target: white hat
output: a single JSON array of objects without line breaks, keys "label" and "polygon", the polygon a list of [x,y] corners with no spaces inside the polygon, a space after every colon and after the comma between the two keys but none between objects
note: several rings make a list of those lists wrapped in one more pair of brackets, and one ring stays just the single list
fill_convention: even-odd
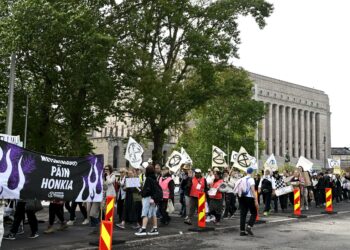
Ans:
[{"label": "white hat", "polygon": [[197,173],[201,173],[201,170],[197,168],[197,170],[196,168],[194,172]]}]

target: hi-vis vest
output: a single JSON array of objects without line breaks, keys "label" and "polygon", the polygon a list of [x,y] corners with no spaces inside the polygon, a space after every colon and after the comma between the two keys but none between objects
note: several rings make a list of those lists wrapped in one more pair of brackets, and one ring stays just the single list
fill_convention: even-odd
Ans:
[{"label": "hi-vis vest", "polygon": [[170,195],[169,184],[172,179],[171,177],[167,177],[167,178],[163,180],[162,176],[159,180],[159,184],[162,189],[163,193],[163,199],[169,199]]},{"label": "hi-vis vest", "polygon": [[[199,194],[199,192],[204,192],[205,186],[205,180],[204,178],[200,178],[198,182],[198,180],[195,176],[193,179],[192,177],[192,186],[190,191],[190,195],[191,197],[195,197],[198,198]],[[200,187],[199,189],[199,185],[200,183]]]},{"label": "hi-vis vest", "polygon": [[216,199],[218,200],[222,199],[222,192],[219,191],[219,188],[220,186],[223,182],[223,180],[219,180],[215,182],[215,179],[214,181],[211,185],[211,188],[213,188],[217,189],[217,191],[215,195],[216,196],[208,196],[212,199]]}]

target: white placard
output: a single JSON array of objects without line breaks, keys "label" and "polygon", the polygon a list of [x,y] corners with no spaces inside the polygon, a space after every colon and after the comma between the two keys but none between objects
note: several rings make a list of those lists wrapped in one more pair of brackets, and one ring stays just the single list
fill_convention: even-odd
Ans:
[{"label": "white placard", "polygon": [[293,186],[288,186],[278,189],[277,188],[275,192],[277,197],[278,196],[279,196],[293,192]]},{"label": "white placard", "polygon": [[127,178],[125,179],[126,183],[126,188],[139,188],[141,186],[140,181],[140,179],[138,178]]}]

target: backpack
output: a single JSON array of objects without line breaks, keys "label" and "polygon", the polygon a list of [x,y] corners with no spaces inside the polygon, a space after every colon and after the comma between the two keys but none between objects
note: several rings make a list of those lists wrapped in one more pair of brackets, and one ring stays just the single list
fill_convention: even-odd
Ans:
[{"label": "backpack", "polygon": [[151,196],[152,199],[154,200],[155,204],[159,204],[163,199],[163,192],[161,187],[157,181],[152,182],[154,183],[153,188],[154,186],[153,193]]},{"label": "backpack", "polygon": [[247,196],[250,190],[250,186],[248,185],[248,181],[251,177],[246,178],[242,177],[244,178],[239,179],[236,183],[234,187],[233,192],[235,194],[239,196],[237,197]]},{"label": "backpack", "polygon": [[272,192],[272,185],[271,181],[270,181],[267,179],[263,179],[261,187],[262,193],[268,193]]}]

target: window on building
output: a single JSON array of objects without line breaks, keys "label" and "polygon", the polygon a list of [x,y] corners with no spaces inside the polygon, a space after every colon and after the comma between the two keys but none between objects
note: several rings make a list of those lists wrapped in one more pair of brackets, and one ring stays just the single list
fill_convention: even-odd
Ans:
[{"label": "window on building", "polygon": [[114,146],[113,151],[113,167],[114,169],[118,169],[119,166],[118,165],[119,147],[120,146]]}]

